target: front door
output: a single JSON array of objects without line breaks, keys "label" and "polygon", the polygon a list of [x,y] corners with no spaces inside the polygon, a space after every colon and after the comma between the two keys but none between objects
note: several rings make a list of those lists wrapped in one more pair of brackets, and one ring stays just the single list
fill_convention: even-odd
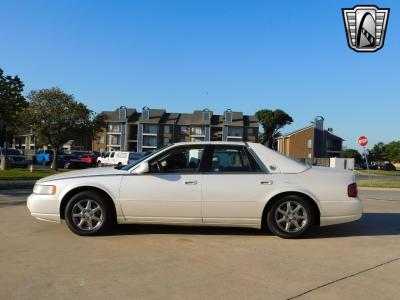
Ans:
[{"label": "front door", "polygon": [[211,146],[208,155],[207,171],[204,173],[202,193],[203,199],[202,208],[203,222],[211,224],[229,224],[258,225],[261,220],[261,213],[265,204],[266,195],[272,190],[274,180],[273,175],[267,173],[259,165],[252,155],[244,146],[226,145],[220,145],[216,146]]},{"label": "front door", "polygon": [[120,201],[123,212],[128,221],[135,222],[186,223],[201,223],[201,198],[202,176],[199,171],[204,150],[204,146],[184,146],[174,147],[166,153],[162,153],[148,162],[150,169],[149,173],[138,175],[131,174],[123,177],[120,190]]}]

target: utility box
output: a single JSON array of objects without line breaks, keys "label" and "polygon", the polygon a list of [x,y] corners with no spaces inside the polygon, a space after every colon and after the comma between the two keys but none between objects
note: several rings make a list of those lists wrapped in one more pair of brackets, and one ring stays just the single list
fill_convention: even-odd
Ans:
[{"label": "utility box", "polygon": [[341,158],[334,157],[330,158],[330,167],[333,168],[341,169],[354,170],[354,158]]}]

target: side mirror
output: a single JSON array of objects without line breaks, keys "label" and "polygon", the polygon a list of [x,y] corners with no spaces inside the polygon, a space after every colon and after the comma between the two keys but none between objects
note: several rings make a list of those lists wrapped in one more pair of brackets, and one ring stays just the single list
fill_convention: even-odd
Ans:
[{"label": "side mirror", "polygon": [[149,166],[148,162],[143,162],[139,164],[139,166],[134,169],[132,173],[135,174],[139,175],[141,174],[148,173],[149,171]]}]

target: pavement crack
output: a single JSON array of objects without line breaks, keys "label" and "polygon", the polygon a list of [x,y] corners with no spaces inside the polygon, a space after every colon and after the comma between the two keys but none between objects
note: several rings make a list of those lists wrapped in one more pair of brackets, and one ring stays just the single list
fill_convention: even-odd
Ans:
[{"label": "pavement crack", "polygon": [[297,295],[296,295],[286,299],[288,300],[295,299],[327,286],[331,285],[340,281],[346,280],[346,279],[354,277],[361,274],[375,269],[393,262],[400,260],[400,256],[396,258],[392,259],[374,266],[360,271],[343,277],[336,279],[316,287],[308,290]]}]

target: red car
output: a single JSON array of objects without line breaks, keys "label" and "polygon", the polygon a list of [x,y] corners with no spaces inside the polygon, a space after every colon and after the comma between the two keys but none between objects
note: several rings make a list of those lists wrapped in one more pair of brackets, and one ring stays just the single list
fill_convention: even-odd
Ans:
[{"label": "red car", "polygon": [[97,157],[95,155],[91,155],[87,154],[89,155],[84,155],[79,157],[79,159],[83,161],[84,163],[85,161],[85,164],[92,166],[92,165],[96,165],[96,163]]}]

